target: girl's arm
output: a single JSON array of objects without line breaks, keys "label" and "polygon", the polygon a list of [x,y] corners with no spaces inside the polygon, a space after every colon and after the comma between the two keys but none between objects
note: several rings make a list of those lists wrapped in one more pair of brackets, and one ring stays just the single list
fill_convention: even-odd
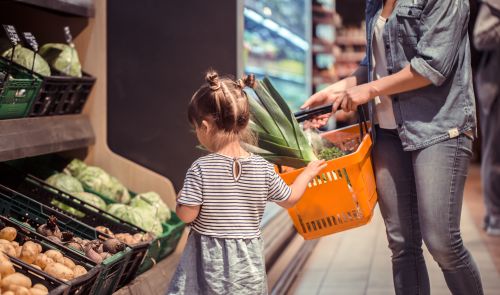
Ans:
[{"label": "girl's arm", "polygon": [[295,179],[294,183],[290,186],[291,190],[291,195],[284,201],[278,202],[277,204],[285,208],[289,208],[294,206],[300,199],[304,193],[306,189],[308,184],[315,176],[319,174],[322,169],[326,168],[327,164],[324,160],[314,161],[309,163],[302,173]]},{"label": "girl's arm", "polygon": [[200,210],[200,206],[189,206],[180,204],[176,204],[176,213],[181,220],[185,223],[190,223],[194,221],[198,215]]}]

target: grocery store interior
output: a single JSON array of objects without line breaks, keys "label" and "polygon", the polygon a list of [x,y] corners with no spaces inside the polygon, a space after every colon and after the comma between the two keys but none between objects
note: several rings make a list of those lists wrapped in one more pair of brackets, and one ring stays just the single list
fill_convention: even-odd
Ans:
[{"label": "grocery store interior", "polygon": [[[292,113],[298,112],[307,98],[331,84],[351,75],[366,54],[365,0],[191,0],[187,1],[135,0],[2,0],[0,4],[0,52],[0,258],[0,294],[106,294],[133,295],[165,294],[184,250],[190,228],[175,214],[176,200],[191,163],[207,153],[201,149],[187,117],[187,106],[192,95],[204,81],[203,76],[209,68],[236,77],[252,73],[259,81],[267,77],[281,95]],[[338,170],[319,176],[309,188],[320,187],[327,198],[332,184],[352,200],[353,189],[359,196],[372,190],[361,220],[359,206],[327,222],[332,230],[328,233],[325,219],[303,223],[292,208],[288,211],[270,201],[266,206],[261,225],[269,294],[307,295],[312,294],[394,294],[391,258],[383,219],[376,203],[375,184],[368,181],[359,192],[353,174]],[[476,138],[465,187],[461,223],[463,241],[479,268],[485,294],[500,294],[500,237],[488,234],[483,228],[485,212],[481,170],[481,139]],[[319,132],[326,132],[354,126],[356,132],[345,131],[359,139],[359,152],[370,137],[366,132],[359,138],[359,114],[338,111]],[[428,251],[424,249],[433,295],[450,294],[441,270]],[[14,273],[30,280],[21,284],[27,293],[16,293],[8,287],[5,277]],[[471,0],[470,29],[472,33],[480,1]],[[482,54],[472,46],[472,68],[479,65]],[[359,174],[373,173],[369,158]],[[287,174],[290,170],[277,164],[277,171]],[[318,200],[326,207],[333,201]],[[323,234],[307,235],[315,231]]]}]

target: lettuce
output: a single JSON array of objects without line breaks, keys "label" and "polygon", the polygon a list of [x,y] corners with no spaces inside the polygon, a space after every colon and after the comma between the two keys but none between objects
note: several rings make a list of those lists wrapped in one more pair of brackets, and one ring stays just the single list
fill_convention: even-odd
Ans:
[{"label": "lettuce", "polygon": [[[33,51],[20,45],[15,46],[14,55],[12,60],[16,63],[26,68],[31,70],[33,65],[34,53]],[[51,73],[49,65],[39,54],[36,54],[34,68],[33,66],[33,71],[43,76],[51,76]],[[12,48],[2,54],[3,57],[9,60],[11,59],[12,52]]]},{"label": "lettuce", "polygon": [[84,190],[81,183],[75,178],[69,175],[62,173],[56,173],[48,178],[46,181],[48,184],[68,193],[79,192],[83,192]]},{"label": "lettuce", "polygon": [[149,212],[154,212],[154,214],[160,221],[164,222],[168,221],[171,217],[171,212],[167,205],[163,201],[160,196],[160,195],[155,192],[149,192],[145,193],[141,193],[132,199],[130,205],[133,207],[149,210]]}]

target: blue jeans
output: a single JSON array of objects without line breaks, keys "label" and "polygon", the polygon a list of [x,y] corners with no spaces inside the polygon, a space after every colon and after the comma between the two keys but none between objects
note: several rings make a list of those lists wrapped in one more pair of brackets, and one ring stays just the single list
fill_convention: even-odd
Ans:
[{"label": "blue jeans", "polygon": [[392,252],[393,277],[396,294],[408,295],[419,294],[430,294],[429,279],[422,251],[422,240],[442,270],[449,289],[454,295],[461,294],[468,295],[483,294],[479,271],[470,254],[464,246],[460,232],[460,219],[465,181],[471,154],[472,140],[464,135],[415,151],[404,151],[396,130],[388,130],[376,128],[377,139],[373,153],[374,166],[379,197],[379,204],[386,228],[390,248]]}]

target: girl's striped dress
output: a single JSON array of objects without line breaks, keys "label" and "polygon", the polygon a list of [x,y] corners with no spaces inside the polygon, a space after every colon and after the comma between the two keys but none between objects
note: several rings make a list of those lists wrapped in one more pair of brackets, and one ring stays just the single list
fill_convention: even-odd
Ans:
[{"label": "girl's striped dress", "polygon": [[261,157],[253,154],[246,158],[235,159],[219,154],[211,154],[195,161],[187,172],[184,184],[177,203],[188,206],[201,206],[199,215],[191,224],[191,231],[180,262],[172,280],[167,294],[267,294],[267,285],[260,225],[267,201],[279,202],[288,199],[292,191],[276,173],[272,165]]}]

